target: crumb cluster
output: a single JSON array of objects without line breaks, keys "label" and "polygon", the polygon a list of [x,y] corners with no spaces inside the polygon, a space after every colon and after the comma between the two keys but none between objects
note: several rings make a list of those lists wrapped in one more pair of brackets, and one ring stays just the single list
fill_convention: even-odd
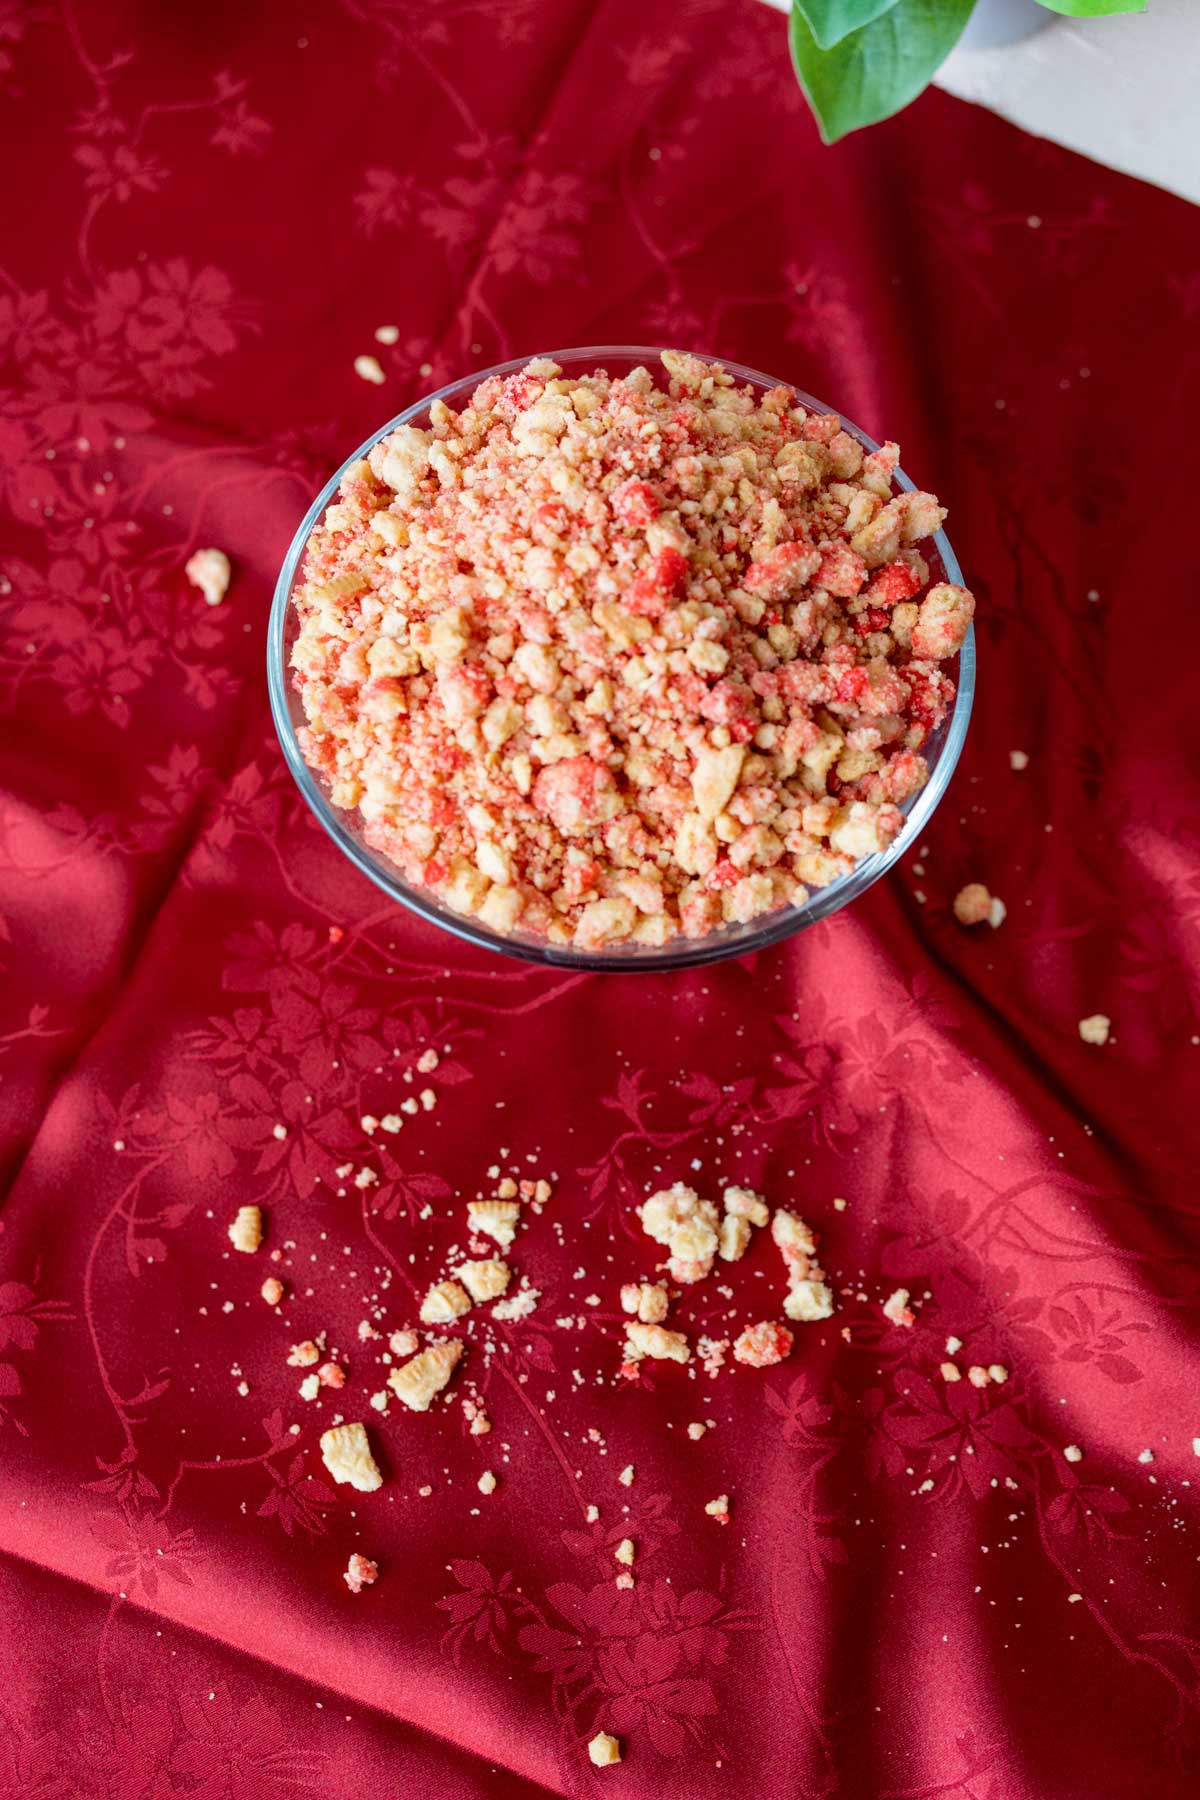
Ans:
[{"label": "crumb cluster", "polygon": [[547,359],[481,383],[461,412],[435,402],[427,429],[400,427],[351,468],[306,547],[291,665],[307,719],[300,746],[338,807],[358,812],[368,843],[445,904],[505,934],[519,931],[591,951],[621,941],[654,946],[799,903],[893,841],[928,770],[920,749],[952,705],[955,686],[941,665],[960,650],[975,607],[967,589],[931,579],[921,547],[945,517],[933,494],[894,491],[895,444],[868,454],[836,415],[809,414],[786,386],[761,393],[693,356],[664,352],[664,386],[646,369],[568,379]]}]

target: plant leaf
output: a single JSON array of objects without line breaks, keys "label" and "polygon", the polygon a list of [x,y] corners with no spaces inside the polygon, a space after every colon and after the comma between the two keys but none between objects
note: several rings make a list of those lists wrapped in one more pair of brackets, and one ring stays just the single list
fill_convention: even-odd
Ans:
[{"label": "plant leaf", "polygon": [[796,7],[804,16],[820,49],[829,49],[853,32],[872,22],[895,5],[898,0],[796,0]]},{"label": "plant leaf", "polygon": [[1148,0],[1037,0],[1044,8],[1063,16],[1081,18],[1111,16],[1122,13],[1145,13]]},{"label": "plant leaf", "polygon": [[821,50],[800,8],[800,0],[794,0],[790,33],[793,62],[826,144],[832,143],[848,133],[896,113],[919,95],[959,38],[973,8],[975,0],[898,0],[888,11],[840,41],[830,50]]}]

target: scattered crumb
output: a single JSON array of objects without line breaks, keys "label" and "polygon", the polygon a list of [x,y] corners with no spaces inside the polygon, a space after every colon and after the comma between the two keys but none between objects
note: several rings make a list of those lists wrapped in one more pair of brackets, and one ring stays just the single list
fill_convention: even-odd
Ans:
[{"label": "scattered crumb", "polygon": [[635,1562],[636,1550],[635,1545],[632,1539],[626,1538],[619,1542],[614,1551],[614,1555],[617,1562],[626,1566],[630,1566]]},{"label": "scattered crumb", "polygon": [[988,889],[980,882],[966,884],[956,895],[953,902],[954,917],[965,926],[972,926],[990,920],[993,901]]},{"label": "scattered crumb", "polygon": [[1079,1036],[1087,1044],[1102,1046],[1107,1042],[1111,1027],[1111,1020],[1105,1015],[1097,1013],[1080,1020],[1078,1026]]},{"label": "scattered crumb", "polygon": [[354,372],[362,379],[373,384],[380,385],[384,383],[386,379],[385,373],[378,360],[372,355],[357,355],[354,360]]},{"label": "scattered crumb", "polygon": [[908,1305],[910,1294],[906,1288],[897,1288],[882,1305],[883,1314],[891,1323],[899,1327],[911,1328],[915,1322],[915,1317]]},{"label": "scattered crumb", "polygon": [[597,1767],[613,1765],[622,1761],[619,1740],[605,1731],[599,1731],[590,1741],[587,1747],[590,1760]]},{"label": "scattered crumb", "polygon": [[992,1382],[1003,1385],[1009,1379],[1009,1370],[1003,1365],[995,1363],[988,1365],[987,1372]]},{"label": "scattered crumb", "polygon": [[845,1198],[835,1197],[833,1201],[833,1206],[836,1211],[843,1212],[846,1210],[848,1203]]},{"label": "scattered crumb", "polygon": [[355,1422],[333,1427],[322,1434],[320,1441],[321,1454],[327,1470],[339,1484],[348,1483],[360,1492],[373,1492],[382,1485],[382,1477],[372,1455],[365,1425]]},{"label": "scattered crumb", "polygon": [[212,547],[198,550],[191,556],[185,566],[185,575],[189,583],[200,591],[207,605],[215,607],[221,603],[229,587],[231,576],[231,565],[229,557],[221,550]]},{"label": "scattered crumb", "polygon": [[288,1366],[297,1367],[310,1367],[320,1362],[322,1353],[319,1345],[310,1339],[292,1347],[287,1359]]},{"label": "scattered crumb", "polygon": [[1077,1592],[1071,1592],[1066,1596],[1068,1603],[1079,1603],[1082,1599],[1082,1595]]},{"label": "scattered crumb", "polygon": [[682,1364],[689,1362],[691,1352],[685,1335],[660,1326],[629,1320],[625,1323],[626,1343],[626,1356],[635,1361],[644,1357],[660,1360],[672,1360]]},{"label": "scattered crumb", "polygon": [[320,1366],[317,1371],[317,1378],[321,1386],[339,1389],[345,1385],[346,1378],[344,1370],[335,1362],[329,1361]]},{"label": "scattered crumb", "polygon": [[691,1422],[687,1428],[687,1436],[693,1441],[698,1441],[704,1437],[707,1428],[702,1422]]},{"label": "scattered crumb", "polygon": [[269,1306],[277,1306],[284,1297],[284,1285],[277,1277],[269,1276],[263,1283],[260,1291],[261,1297]]},{"label": "scattered crumb", "polygon": [[422,1412],[427,1410],[435,1397],[447,1385],[462,1354],[464,1346],[460,1341],[451,1339],[438,1342],[397,1369],[392,1369],[387,1376],[387,1384],[411,1410]]},{"label": "scattered crumb", "polygon": [[535,1309],[540,1298],[540,1290],[523,1284],[516,1293],[497,1302],[493,1308],[492,1317],[503,1322],[517,1322],[531,1315]]},{"label": "scattered crumb", "polygon": [[705,1513],[724,1525],[729,1523],[729,1497],[725,1493],[705,1505]]},{"label": "scattered crumb", "polygon": [[299,1394],[302,1399],[308,1402],[316,1400],[320,1390],[320,1382],[317,1373],[312,1373],[302,1379],[298,1389]]},{"label": "scattered crumb", "polygon": [[940,1366],[940,1374],[947,1383],[954,1383],[961,1380],[961,1372],[953,1362],[945,1361]]},{"label": "scattered crumb", "polygon": [[261,1209],[256,1205],[240,1206],[235,1218],[228,1229],[228,1236],[234,1248],[240,1252],[253,1253],[257,1251],[262,1241],[263,1234]]},{"label": "scattered crumb", "polygon": [[388,1341],[389,1349],[393,1355],[406,1358],[414,1354],[419,1349],[419,1336],[414,1330],[398,1330],[390,1334]]},{"label": "scattered crumb", "polygon": [[1029,760],[1028,754],[1021,750],[1012,750],[1009,754],[1010,767],[1015,771],[1022,771],[1028,766]]},{"label": "scattered crumb", "polygon": [[516,1201],[510,1200],[491,1199],[469,1202],[467,1206],[468,1220],[471,1230],[492,1237],[501,1249],[508,1250],[513,1243],[520,1216],[520,1206]]},{"label": "scattered crumb", "polygon": [[736,1361],[758,1369],[780,1363],[790,1353],[794,1340],[792,1332],[784,1326],[772,1321],[762,1321],[743,1330],[734,1343],[733,1352]]},{"label": "scattered crumb", "polygon": [[594,1523],[598,1522],[600,1516],[599,1507],[594,1503],[587,1506],[585,1517],[588,1523]]},{"label": "scattered crumb", "polygon": [[650,1283],[642,1282],[623,1285],[620,1291],[620,1301],[623,1312],[634,1315],[645,1324],[659,1324],[667,1317],[670,1301],[670,1292],[665,1282]]},{"label": "scattered crumb", "polygon": [[633,1465],[628,1465],[623,1468],[618,1477],[619,1483],[626,1487],[632,1486],[635,1476],[635,1470]]},{"label": "scattered crumb", "polygon": [[372,1585],[377,1579],[379,1571],[377,1563],[358,1553],[353,1553],[350,1557],[347,1569],[342,1576],[351,1593],[358,1595],[365,1586]]},{"label": "scattered crumb", "polygon": [[946,1353],[951,1356],[956,1355],[962,1348],[962,1340],[957,1337],[952,1335],[947,1337],[945,1344]]},{"label": "scattered crumb", "polygon": [[394,345],[399,339],[400,334],[399,327],[395,325],[381,325],[375,329],[374,336],[376,341],[387,346]]},{"label": "scattered crumb", "polygon": [[378,1390],[370,1395],[369,1402],[371,1407],[381,1413],[386,1413],[388,1409],[389,1397],[386,1390]]},{"label": "scattered crumb", "polygon": [[282,1123],[276,1123],[272,1129],[272,1136],[278,1141],[285,1141],[288,1135],[288,1129],[286,1125]]},{"label": "scattered crumb", "polygon": [[485,1470],[480,1476],[477,1483],[478,1490],[485,1495],[490,1495],[495,1492],[498,1484],[496,1475],[491,1470]]},{"label": "scattered crumb", "polygon": [[459,1265],[453,1272],[476,1304],[482,1304],[503,1295],[509,1285],[510,1271],[505,1261],[495,1259],[475,1259]]},{"label": "scattered crumb", "polygon": [[1063,1455],[1066,1461],[1073,1464],[1078,1463],[1083,1459],[1083,1451],[1077,1446],[1073,1444],[1069,1444],[1063,1448]]},{"label": "scattered crumb", "polygon": [[1148,1448],[1144,1448],[1139,1452],[1137,1460],[1142,1464],[1147,1464],[1151,1463],[1155,1460],[1153,1451]]}]

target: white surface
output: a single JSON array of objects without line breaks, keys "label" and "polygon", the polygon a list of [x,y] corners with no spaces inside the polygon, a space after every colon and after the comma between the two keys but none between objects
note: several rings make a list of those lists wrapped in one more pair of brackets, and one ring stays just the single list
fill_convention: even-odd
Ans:
[{"label": "white surface", "polygon": [[[937,85],[961,98],[986,106],[1021,127],[1200,204],[1200,0],[1150,0],[1149,12],[1089,20],[1055,19],[1049,29],[1010,47],[986,51],[961,48],[952,53],[935,78]],[[767,0],[780,11],[788,11],[788,0]]]}]

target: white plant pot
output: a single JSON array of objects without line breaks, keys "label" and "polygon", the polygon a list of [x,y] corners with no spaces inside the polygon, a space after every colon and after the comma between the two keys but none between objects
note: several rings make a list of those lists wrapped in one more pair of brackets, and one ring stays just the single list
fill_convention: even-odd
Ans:
[{"label": "white plant pot", "polygon": [[977,4],[959,40],[960,47],[976,50],[995,48],[1015,43],[1034,34],[1053,22],[1055,15],[1032,0],[977,0]]}]

